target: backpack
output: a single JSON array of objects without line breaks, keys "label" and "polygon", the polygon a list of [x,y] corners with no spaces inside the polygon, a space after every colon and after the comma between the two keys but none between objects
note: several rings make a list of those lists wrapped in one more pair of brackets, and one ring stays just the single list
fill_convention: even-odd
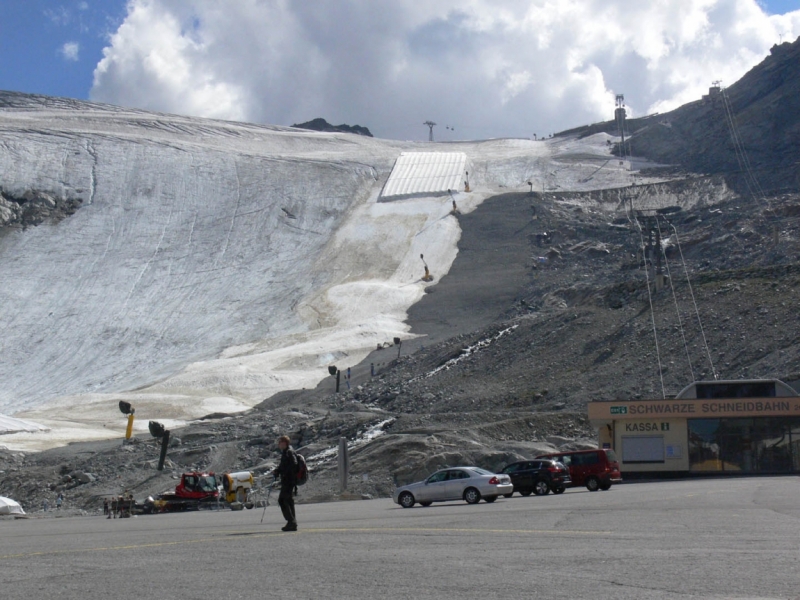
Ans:
[{"label": "backpack", "polygon": [[309,471],[305,459],[302,455],[295,453],[297,461],[297,470],[295,480],[295,485],[298,486],[304,485],[309,479]]}]

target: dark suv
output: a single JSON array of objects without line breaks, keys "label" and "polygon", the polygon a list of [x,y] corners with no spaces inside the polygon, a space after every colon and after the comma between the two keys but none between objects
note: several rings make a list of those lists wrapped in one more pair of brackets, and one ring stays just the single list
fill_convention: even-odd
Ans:
[{"label": "dark suv", "polygon": [[609,449],[599,449],[595,450],[588,450],[549,454],[537,457],[538,459],[547,458],[556,460],[564,464],[569,470],[570,478],[575,486],[585,485],[589,491],[606,490],[610,489],[611,485],[622,481],[617,458],[613,450]]},{"label": "dark suv", "polygon": [[[537,459],[513,463],[506,466],[500,473],[509,475],[514,486],[514,490],[524,496],[528,496],[532,493],[536,495],[545,495],[552,491],[556,494],[562,493],[571,483],[569,472],[563,464],[551,459]],[[513,492],[503,496],[512,497]]]}]

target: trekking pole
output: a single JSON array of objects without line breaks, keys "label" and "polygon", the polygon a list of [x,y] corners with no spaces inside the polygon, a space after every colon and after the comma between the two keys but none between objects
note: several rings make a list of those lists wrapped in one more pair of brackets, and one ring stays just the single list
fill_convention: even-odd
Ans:
[{"label": "trekking pole", "polygon": [[272,491],[275,486],[276,478],[277,477],[273,476],[273,480],[268,487],[268,491],[262,514],[261,521],[260,521],[263,525],[263,519],[265,515],[267,506],[269,506],[270,497]]}]

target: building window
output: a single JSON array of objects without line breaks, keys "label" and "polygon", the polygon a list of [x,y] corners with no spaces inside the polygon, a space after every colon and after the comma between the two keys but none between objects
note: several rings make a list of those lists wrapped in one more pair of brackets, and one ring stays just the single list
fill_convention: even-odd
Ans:
[{"label": "building window", "polygon": [[696,398],[701,399],[723,399],[746,398],[759,398],[776,397],[776,386],[774,381],[765,381],[761,382],[753,382],[713,383],[696,384]]},{"label": "building window", "polygon": [[712,471],[735,472],[790,472],[800,470],[800,417],[770,417],[764,418],[690,419],[688,423],[690,470],[695,472]]}]

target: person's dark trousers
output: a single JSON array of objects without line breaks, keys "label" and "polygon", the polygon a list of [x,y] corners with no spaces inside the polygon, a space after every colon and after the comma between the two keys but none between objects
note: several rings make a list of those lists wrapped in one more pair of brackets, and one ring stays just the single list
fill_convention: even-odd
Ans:
[{"label": "person's dark trousers", "polygon": [[284,518],[287,522],[288,525],[295,526],[297,525],[296,521],[293,494],[293,487],[282,487],[279,496],[278,502]]}]

